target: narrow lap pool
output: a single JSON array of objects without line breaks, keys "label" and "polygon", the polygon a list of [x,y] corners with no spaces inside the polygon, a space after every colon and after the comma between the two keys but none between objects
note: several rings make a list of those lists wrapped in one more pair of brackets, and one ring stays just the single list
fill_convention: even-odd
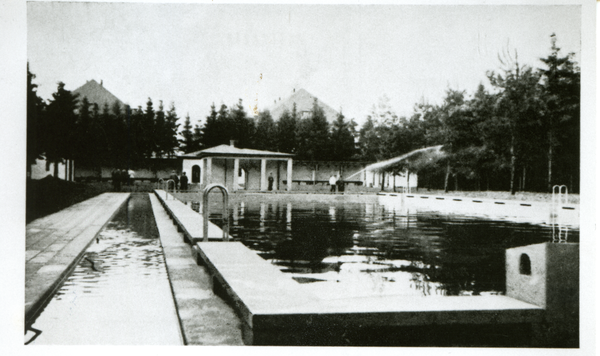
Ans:
[{"label": "narrow lap pool", "polygon": [[[100,233],[97,241],[93,242],[78,265],[33,324],[34,328],[43,331],[33,340],[32,345],[91,345],[95,344],[110,345],[182,345],[178,320],[164,262],[162,250],[147,194],[133,194],[127,204]],[[33,337],[29,331],[26,336],[26,341]]]},{"label": "narrow lap pool", "polygon": [[[548,226],[426,213],[403,214],[377,203],[335,203],[257,202],[251,198],[230,204],[231,235],[292,276],[298,283],[304,283],[325,298],[355,297],[381,295],[459,296],[466,295],[501,294],[505,293],[505,249],[513,247],[552,241],[554,231]],[[569,230],[568,242],[579,242],[578,230]],[[199,209],[198,203],[192,203],[192,208]]]}]

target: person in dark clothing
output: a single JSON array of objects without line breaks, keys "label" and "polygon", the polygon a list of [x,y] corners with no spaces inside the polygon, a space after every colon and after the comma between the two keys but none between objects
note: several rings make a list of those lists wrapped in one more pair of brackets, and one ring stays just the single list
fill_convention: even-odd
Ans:
[{"label": "person in dark clothing", "polygon": [[116,169],[112,171],[111,174],[113,189],[116,193],[116,191],[120,191],[120,171],[117,169]]},{"label": "person in dark clothing", "polygon": [[344,192],[344,182],[342,177],[341,175],[337,181],[336,180],[337,190],[339,192]]},{"label": "person in dark clothing", "polygon": [[186,191],[188,188],[188,178],[186,174],[186,172],[182,172],[182,175],[180,179],[180,189],[184,191]]},{"label": "person in dark clothing", "polygon": [[274,178],[273,179],[272,173],[270,173],[268,179],[268,190],[271,191],[273,190],[273,186]]}]

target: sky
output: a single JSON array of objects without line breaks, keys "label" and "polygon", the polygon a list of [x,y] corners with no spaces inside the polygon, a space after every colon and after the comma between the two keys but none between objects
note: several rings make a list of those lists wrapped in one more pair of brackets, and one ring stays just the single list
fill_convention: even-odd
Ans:
[{"label": "sky", "polygon": [[550,53],[550,34],[555,33],[563,53],[575,52],[575,60],[580,61],[581,41],[580,7],[573,5],[533,6],[500,5],[486,6],[330,5],[271,5],[199,4],[30,2],[27,6],[27,58],[41,97],[49,100],[59,81],[64,82],[67,90],[74,90],[89,80],[103,81],[105,88],[132,107],[143,106],[150,97],[156,106],[161,99],[167,109],[173,102],[180,118],[189,113],[192,123],[204,122],[212,103],[233,106],[240,98],[249,113],[254,106],[259,110],[272,108],[276,100],[287,98],[294,89],[303,88],[346,116],[362,124],[374,106],[385,96],[396,114],[409,116],[416,102],[441,103],[448,87],[474,93],[479,83],[489,86],[485,71],[502,69],[497,55],[506,49],[517,52],[520,63],[536,67],[544,65],[538,60]]}]

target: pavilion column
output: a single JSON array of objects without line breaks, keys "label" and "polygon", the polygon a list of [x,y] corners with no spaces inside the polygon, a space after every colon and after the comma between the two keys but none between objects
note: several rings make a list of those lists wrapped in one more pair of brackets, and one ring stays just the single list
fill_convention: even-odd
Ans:
[{"label": "pavilion column", "polygon": [[239,159],[235,157],[234,162],[233,174],[232,189],[233,191],[237,191],[238,187],[238,183],[239,167]]},{"label": "pavilion column", "polygon": [[292,191],[292,179],[293,163],[292,159],[288,159],[287,162],[287,189],[288,191]]},{"label": "pavilion column", "polygon": [[266,169],[266,165],[267,161],[266,159],[261,159],[261,170],[260,189],[262,191],[266,191],[267,189]]},{"label": "pavilion column", "polygon": [[205,171],[206,173],[204,186],[208,186],[212,181],[212,158],[208,157],[206,159],[205,157],[206,167]]}]

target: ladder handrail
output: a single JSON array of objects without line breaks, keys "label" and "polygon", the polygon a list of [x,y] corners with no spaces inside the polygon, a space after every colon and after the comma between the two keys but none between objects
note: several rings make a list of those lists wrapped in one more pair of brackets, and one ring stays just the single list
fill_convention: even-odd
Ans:
[{"label": "ladder handrail", "polygon": [[[165,191],[167,194],[169,191],[169,182],[173,182],[173,193],[177,192],[176,191],[176,184],[174,180],[172,179],[170,179],[163,183],[165,183],[166,184]],[[166,196],[168,197],[168,193]]]},{"label": "ladder handrail", "polygon": [[560,205],[568,204],[568,189],[566,185],[554,185],[552,189],[552,205],[551,218],[552,232],[553,242],[563,243],[567,243],[568,233],[568,227],[563,225],[561,220],[559,217],[559,213]]},{"label": "ladder handrail", "polygon": [[[553,207],[555,207],[556,208],[558,204],[567,204],[568,202],[568,189],[566,185],[554,185],[552,189],[552,199]],[[564,189],[564,194],[563,191],[563,187]]]},{"label": "ladder handrail", "polygon": [[223,209],[222,213],[224,223],[222,228],[223,232],[223,241],[229,241],[229,224],[228,203],[229,195],[228,191],[226,187],[220,184],[211,184],[204,188],[203,193],[203,204],[202,208],[203,224],[203,241],[208,243],[208,226],[209,216],[208,195],[212,189],[217,188],[221,191],[223,198]]}]

